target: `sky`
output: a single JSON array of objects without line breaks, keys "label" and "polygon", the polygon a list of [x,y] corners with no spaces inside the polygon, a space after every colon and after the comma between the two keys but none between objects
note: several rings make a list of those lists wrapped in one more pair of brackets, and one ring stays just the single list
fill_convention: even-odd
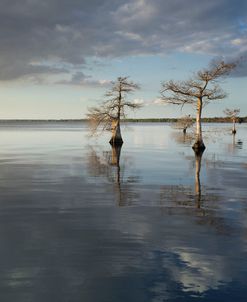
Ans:
[{"label": "sky", "polygon": [[192,107],[181,108],[175,105],[165,105],[160,102],[161,83],[170,80],[184,80],[192,76],[194,72],[208,66],[210,60],[221,57],[225,60],[239,60],[240,64],[221,85],[228,94],[226,99],[213,102],[204,108],[203,116],[222,116],[225,108],[240,108],[242,116],[247,116],[246,88],[247,84],[247,0],[209,0],[205,1],[191,0],[44,0],[0,0],[0,119],[72,119],[85,118],[88,108],[99,105],[104,99],[105,92],[110,88],[111,82],[120,76],[128,76],[142,88],[134,94],[129,96],[129,100],[144,104],[142,109],[128,115],[131,117],[142,118],[153,117],[176,117],[193,112]]}]

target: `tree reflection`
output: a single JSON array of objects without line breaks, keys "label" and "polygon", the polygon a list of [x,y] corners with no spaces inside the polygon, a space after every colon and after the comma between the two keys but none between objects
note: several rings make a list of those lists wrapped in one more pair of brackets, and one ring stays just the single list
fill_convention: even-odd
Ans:
[{"label": "tree reflection", "polygon": [[135,189],[135,185],[139,180],[138,176],[133,176],[127,175],[126,169],[129,164],[128,160],[125,160],[123,164],[120,165],[121,152],[122,146],[111,146],[111,151],[97,151],[92,147],[90,147],[91,151],[89,152],[88,161],[89,170],[90,174],[95,177],[99,177],[101,176],[107,180],[114,185],[113,187],[114,191],[113,193],[118,205],[120,206],[124,206],[132,204],[135,200],[139,198],[139,194]]},{"label": "tree reflection", "polygon": [[120,185],[120,162],[121,150],[122,146],[112,146],[111,159],[111,165],[116,167],[117,168],[116,179],[116,183]]},{"label": "tree reflection", "polygon": [[193,143],[194,138],[194,134],[192,133],[188,133],[172,132],[172,137],[176,142],[176,143],[184,145],[191,145],[192,141]]},{"label": "tree reflection", "polygon": [[200,179],[201,163],[203,152],[204,151],[198,151],[200,152],[195,152],[195,190],[196,206],[198,209],[201,208],[201,184]]},{"label": "tree reflection", "polygon": [[127,197],[121,187],[121,181],[120,166],[120,162],[121,150],[122,146],[116,146],[112,145],[111,157],[110,162],[111,165],[116,167],[115,188],[116,198],[119,206],[121,206],[125,204],[125,202],[123,202],[127,200],[126,196]]},{"label": "tree reflection", "polygon": [[236,139],[236,133],[233,133],[232,136],[232,143],[228,145],[228,149],[229,153],[233,154],[237,152],[235,151],[239,151],[238,150],[243,148],[243,141],[240,139]]},{"label": "tree reflection", "polygon": [[[194,207],[203,211],[202,207],[202,199],[206,199],[202,195],[201,182],[200,177],[202,158],[203,152],[195,152],[194,154],[195,156],[193,161],[193,165],[195,170],[194,183],[194,191],[193,186],[189,185],[163,185],[161,188],[161,197],[162,203],[165,202],[166,204],[171,203],[171,205],[175,203],[177,205],[185,207],[189,206],[190,207]],[[216,199],[216,196],[208,196],[211,200]]]}]

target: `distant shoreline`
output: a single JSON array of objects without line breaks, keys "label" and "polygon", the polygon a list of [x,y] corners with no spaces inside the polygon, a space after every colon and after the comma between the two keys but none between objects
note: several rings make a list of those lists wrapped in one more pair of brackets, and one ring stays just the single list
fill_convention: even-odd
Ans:
[{"label": "distant shoreline", "polygon": [[[0,124],[15,123],[15,124],[30,123],[64,123],[68,122],[79,123],[85,123],[89,121],[86,119],[39,119],[41,120],[35,119],[0,119]],[[172,123],[176,122],[180,119],[178,118],[140,118],[136,119],[127,119],[121,121],[123,122],[144,123]],[[228,118],[224,117],[215,117],[211,118],[202,118],[202,122],[207,123],[228,123],[232,121]],[[245,117],[240,117],[239,120],[240,123],[247,123],[247,116]]]}]

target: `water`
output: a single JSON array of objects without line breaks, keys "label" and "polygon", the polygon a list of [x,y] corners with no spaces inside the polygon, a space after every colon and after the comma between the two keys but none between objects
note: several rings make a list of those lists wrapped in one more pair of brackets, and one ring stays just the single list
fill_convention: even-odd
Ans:
[{"label": "water", "polygon": [[100,301],[142,301],[247,301],[247,275],[247,125],[239,125],[235,139],[230,133],[230,125],[222,124],[204,125],[206,150],[201,158],[195,156],[191,148],[192,138],[190,133],[185,136],[165,124],[130,124],[123,129],[124,144],[121,150],[112,150],[108,143],[109,134],[102,134],[96,139],[89,138],[86,125],[65,123],[50,124],[5,124],[0,126],[0,302]]}]

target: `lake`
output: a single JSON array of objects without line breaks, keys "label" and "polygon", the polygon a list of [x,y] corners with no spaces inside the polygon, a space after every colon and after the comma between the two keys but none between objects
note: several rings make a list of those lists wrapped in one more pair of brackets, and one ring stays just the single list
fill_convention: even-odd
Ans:
[{"label": "lake", "polygon": [[0,302],[63,302],[74,301],[92,302],[201,301],[247,301],[247,124],[237,125],[236,137],[231,136],[231,124],[203,124],[206,149],[202,156],[195,156],[192,149],[193,135],[191,130],[185,136],[168,124],[154,123],[126,124],[122,130],[124,143],[121,149],[112,149],[109,143],[109,133],[102,133],[96,138],[89,138],[86,124],[64,123],[0,123]]}]

